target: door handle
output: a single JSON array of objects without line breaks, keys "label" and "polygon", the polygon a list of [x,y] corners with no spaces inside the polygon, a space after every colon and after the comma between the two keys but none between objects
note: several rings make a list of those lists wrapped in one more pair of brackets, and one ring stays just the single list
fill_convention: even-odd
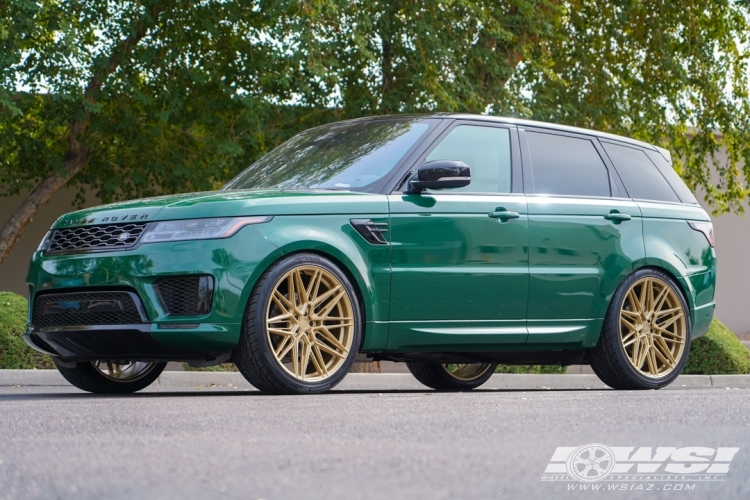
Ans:
[{"label": "door handle", "polygon": [[620,213],[616,210],[612,210],[612,211],[604,216],[605,219],[610,220],[617,224],[624,221],[628,221],[633,218],[628,214]]},{"label": "door handle", "polygon": [[503,222],[512,219],[516,219],[520,218],[520,214],[517,212],[508,211],[504,210],[496,210],[488,214],[489,217],[499,219]]}]

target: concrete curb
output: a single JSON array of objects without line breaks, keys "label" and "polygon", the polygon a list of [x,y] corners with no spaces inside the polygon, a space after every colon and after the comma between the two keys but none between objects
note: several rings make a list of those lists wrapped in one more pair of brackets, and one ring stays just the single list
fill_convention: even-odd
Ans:
[{"label": "concrete curb", "polygon": [[[549,375],[543,374],[496,374],[481,388],[485,390],[524,390],[557,389],[577,390],[588,389],[608,389],[595,375],[579,374]],[[238,372],[174,372],[163,372],[155,386],[163,388],[234,387],[245,389],[253,388]],[[391,373],[383,374],[351,373],[333,390],[342,391],[374,391],[411,390],[422,391],[428,390],[409,374]],[[71,386],[56,370],[0,370],[0,386],[41,387]],[[668,389],[709,387],[720,388],[750,388],[750,375],[682,375]]]}]

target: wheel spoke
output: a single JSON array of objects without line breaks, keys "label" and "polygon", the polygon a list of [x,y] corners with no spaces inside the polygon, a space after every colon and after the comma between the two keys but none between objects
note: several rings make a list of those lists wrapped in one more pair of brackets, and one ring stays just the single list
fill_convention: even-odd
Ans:
[{"label": "wheel spoke", "polygon": [[295,304],[298,306],[298,310],[302,311],[304,307],[308,302],[308,298],[306,289],[302,280],[301,272],[298,270],[293,271],[293,277],[295,285],[297,299]]},{"label": "wheel spoke", "polygon": [[651,279],[647,278],[642,285],[639,297],[639,303],[641,311],[645,312],[649,311],[647,301],[647,297],[650,280]]},{"label": "wheel spoke", "polygon": [[669,293],[671,290],[668,286],[664,286],[661,291],[656,298],[654,306],[654,311],[660,310],[669,295]]},{"label": "wheel spoke", "polygon": [[638,338],[636,333],[631,331],[628,335],[622,338],[623,347],[626,347],[638,341]]},{"label": "wheel spoke", "polygon": [[673,356],[671,351],[664,341],[661,337],[655,337],[654,347],[655,355],[659,357],[661,361],[671,369],[675,367],[677,363]]},{"label": "wheel spoke", "polygon": [[651,312],[649,311],[654,311],[654,291],[653,280],[649,279],[644,286],[646,287],[646,299],[645,310]]},{"label": "wheel spoke", "polygon": [[[683,338],[678,334],[673,333],[668,331],[661,331],[657,330],[655,335],[657,335],[662,341],[671,343],[672,344],[683,345],[685,342]],[[667,337],[664,336],[666,333]]]},{"label": "wheel spoke", "polygon": [[637,338],[634,344],[633,343],[633,348],[630,356],[630,360],[633,365],[637,368],[641,368],[640,367],[637,363],[639,358],[639,354],[641,342],[641,338]]},{"label": "wheel spoke", "polygon": [[293,317],[293,314],[290,312],[288,312],[283,314],[267,319],[267,324],[272,324],[280,322],[285,322]]},{"label": "wheel spoke", "polygon": [[642,314],[643,309],[639,300],[635,293],[634,289],[631,288],[628,292],[627,297],[630,303],[631,309],[638,313],[639,317],[641,312]]},{"label": "wheel spoke", "polygon": [[647,348],[646,362],[651,375],[657,375],[658,373],[657,363],[655,358],[654,351],[655,351],[653,347],[649,345]]},{"label": "wheel spoke", "polygon": [[315,307],[333,295],[337,293],[342,290],[342,287],[339,285],[328,290],[321,295],[317,297],[314,302],[311,302],[311,306]]},{"label": "wheel spoke", "polygon": [[312,359],[318,373],[323,376],[328,376],[328,371],[326,365],[319,347],[317,344],[312,344]]},{"label": "wheel spoke", "polygon": [[325,326],[315,327],[315,332],[322,334],[329,343],[333,345],[333,347],[337,349],[344,354],[348,353],[348,349],[340,342],[338,338],[331,333]]},{"label": "wheel spoke", "polygon": [[275,303],[284,314],[289,314],[291,315],[293,311],[295,311],[294,305],[285,297],[277,290],[274,290],[272,297],[273,302]]},{"label": "wheel spoke", "polygon": [[620,321],[621,325],[625,326],[629,332],[637,332],[637,330],[636,326],[621,316]]},{"label": "wheel spoke", "polygon": [[641,318],[641,314],[636,312],[623,309],[621,311],[621,315],[623,315],[627,316],[632,319],[636,320],[640,320]]},{"label": "wheel spoke", "polygon": [[655,313],[655,316],[657,319],[662,317],[666,315],[677,313],[679,312],[680,315],[682,315],[682,308],[683,307],[679,306],[674,308],[662,310]]},{"label": "wheel spoke", "polygon": [[319,350],[336,357],[340,359],[345,359],[345,353],[341,353],[332,348],[326,344],[317,339],[315,345]]},{"label": "wheel spoke", "polygon": [[309,288],[307,294],[309,302],[312,303],[316,300],[318,295],[322,276],[322,270],[316,270],[310,282]]},{"label": "wheel spoke", "polygon": [[278,360],[282,360],[293,347],[297,341],[292,337],[285,337],[274,352],[275,355]]},{"label": "wheel spoke", "polygon": [[338,305],[342,298],[346,295],[346,291],[342,289],[336,296],[329,301],[326,305],[323,310],[316,314],[315,319],[325,320],[328,315],[333,309],[337,305]]},{"label": "wheel spoke", "polygon": [[302,355],[300,363],[300,369],[299,376],[304,379],[307,375],[307,369],[310,362],[311,345],[307,342],[303,340],[299,343],[302,344]]},{"label": "wheel spoke", "polygon": [[299,340],[295,339],[292,344],[292,349],[291,347],[292,353],[291,357],[292,359],[292,370],[295,375],[299,376],[300,369],[299,368],[300,361],[299,358],[300,353],[299,350]]},{"label": "wheel spoke", "polygon": [[664,322],[660,324],[656,324],[655,327],[662,331],[672,325],[679,320],[683,318],[684,315],[681,311],[680,313],[676,315],[671,317]]},{"label": "wheel spoke", "polygon": [[296,332],[297,328],[296,324],[294,328],[295,329],[292,329],[268,328],[268,332],[272,334],[288,337],[289,336],[294,336]]}]

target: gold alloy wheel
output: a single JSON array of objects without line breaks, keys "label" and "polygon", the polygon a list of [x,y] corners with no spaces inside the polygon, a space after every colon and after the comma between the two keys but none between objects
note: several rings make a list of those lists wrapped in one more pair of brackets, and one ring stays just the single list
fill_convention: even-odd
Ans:
[{"label": "gold alloy wheel", "polygon": [[344,286],[334,274],[324,268],[312,265],[304,265],[290,270],[277,282],[268,305],[266,316],[267,339],[277,362],[291,375],[300,381],[311,382],[324,380],[339,370],[346,360],[352,347],[354,335],[354,313],[351,299]]},{"label": "gold alloy wheel", "polygon": [[492,364],[488,363],[475,363],[473,364],[442,364],[443,367],[449,375],[457,380],[464,381],[472,381],[477,379],[486,374],[487,370],[491,368]]},{"label": "gold alloy wheel", "polygon": [[621,342],[628,360],[642,375],[652,378],[660,378],[669,374],[676,368],[684,354],[687,331],[685,312],[676,291],[663,280],[653,277],[646,277],[635,282],[628,291],[622,304],[619,318]]},{"label": "gold alloy wheel", "polygon": [[90,362],[98,372],[108,379],[117,382],[132,382],[141,379],[152,371],[157,363],[149,362],[132,362],[124,364],[119,364],[111,361],[99,360]]}]

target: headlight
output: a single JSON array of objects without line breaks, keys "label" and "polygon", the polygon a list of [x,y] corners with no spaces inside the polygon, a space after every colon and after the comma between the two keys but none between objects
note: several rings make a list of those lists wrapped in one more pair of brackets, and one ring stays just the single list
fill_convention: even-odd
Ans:
[{"label": "headlight", "polygon": [[48,231],[40,243],[36,251],[39,252],[46,250],[51,233],[51,231]]},{"label": "headlight", "polygon": [[168,221],[159,222],[152,224],[143,236],[142,243],[150,243],[176,241],[211,239],[226,238],[232,236],[244,226],[271,221],[272,216],[257,216],[251,217],[217,218]]}]

